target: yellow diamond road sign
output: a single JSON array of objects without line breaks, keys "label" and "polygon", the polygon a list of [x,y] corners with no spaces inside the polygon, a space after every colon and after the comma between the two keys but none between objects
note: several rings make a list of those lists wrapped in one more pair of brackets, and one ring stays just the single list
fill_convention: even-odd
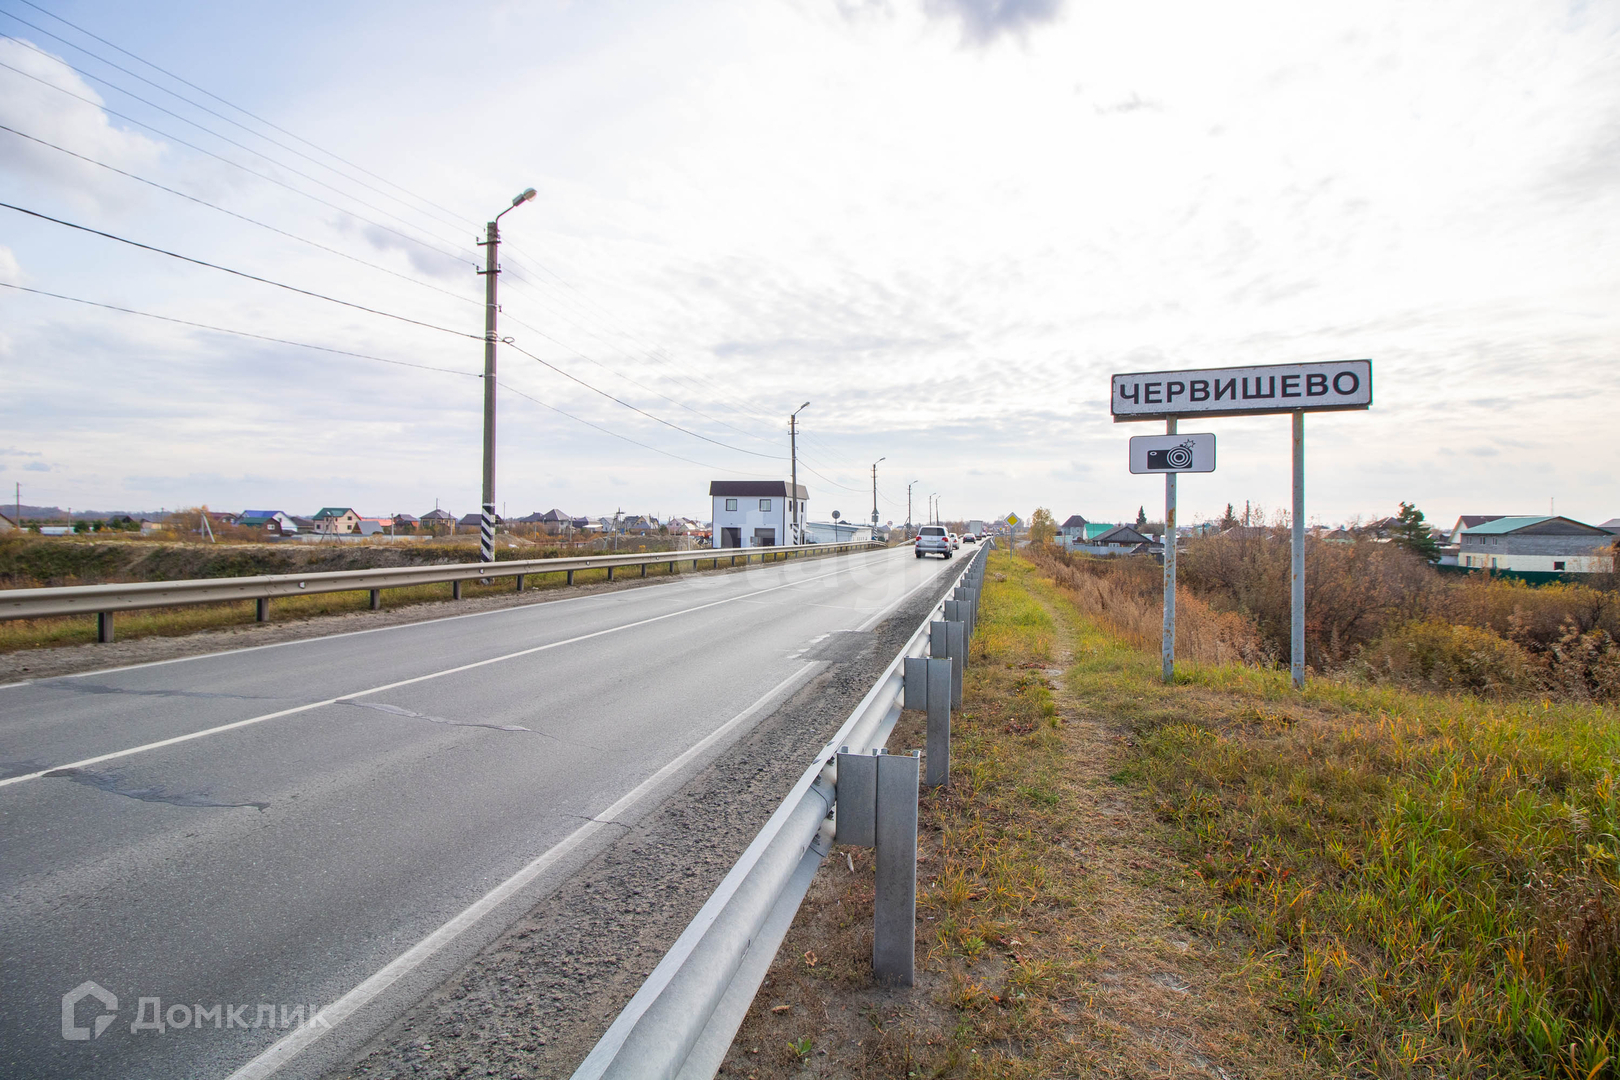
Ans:
[{"label": "yellow diamond road sign", "polygon": [[1017,513],[1009,513],[1005,520],[1008,525],[1014,527],[1020,524],[1020,520],[1016,514]]}]

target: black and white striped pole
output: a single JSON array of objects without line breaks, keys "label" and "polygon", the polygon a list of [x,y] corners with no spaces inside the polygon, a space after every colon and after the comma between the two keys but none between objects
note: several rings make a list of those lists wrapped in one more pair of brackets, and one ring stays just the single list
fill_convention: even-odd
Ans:
[{"label": "black and white striped pole", "polygon": [[486,276],[486,309],[482,491],[480,523],[480,562],[495,562],[494,535],[496,516],[495,488],[497,387],[497,279],[499,272],[497,253],[499,242],[498,221],[505,213],[535,197],[536,189],[528,188],[512,199],[512,204],[487,224],[486,240],[479,245],[486,247],[486,268],[478,272]]}]

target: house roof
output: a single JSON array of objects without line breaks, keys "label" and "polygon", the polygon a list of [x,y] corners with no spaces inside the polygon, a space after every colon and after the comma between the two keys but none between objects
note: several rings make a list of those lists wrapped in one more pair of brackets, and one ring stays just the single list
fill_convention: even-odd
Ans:
[{"label": "house roof", "polygon": [[392,517],[396,524],[405,523],[415,523],[418,519],[411,515],[407,514],[396,514]]},{"label": "house roof", "polygon": [[1089,523],[1081,515],[1075,514],[1066,519],[1060,527],[1065,529],[1072,528],[1081,528]]},{"label": "house roof", "polygon": [[1453,532],[1459,531],[1463,529],[1471,529],[1490,522],[1499,520],[1510,515],[1461,515],[1458,519],[1457,525],[1453,528]]},{"label": "house roof", "polygon": [[1464,530],[1467,535],[1503,535],[1515,533],[1550,535],[1588,535],[1605,533],[1604,529],[1560,516],[1516,516],[1498,518]]},{"label": "house roof", "polygon": [[[787,481],[712,481],[709,492],[710,496],[787,496],[789,485]],[[803,484],[797,486],[797,498],[802,501],[808,499],[807,489]]]},{"label": "house roof", "polygon": [[279,510],[243,510],[240,515],[240,519],[262,518],[269,518],[279,515],[284,515],[284,512]]},{"label": "house roof", "polygon": [[1598,527],[1609,531],[1620,531],[1620,517],[1608,519],[1608,520],[1599,524]]},{"label": "house roof", "polygon": [[317,512],[314,516],[314,520],[319,520],[331,518],[341,517],[347,514],[354,514],[358,517],[355,511],[351,508],[326,507]]},{"label": "house roof", "polygon": [[1106,531],[1095,538],[1095,542],[1100,543],[1124,545],[1128,544],[1132,545],[1149,543],[1148,538],[1129,525],[1119,525],[1111,527]]},{"label": "house roof", "polygon": [[449,512],[436,507],[435,509],[424,514],[421,520],[428,521],[454,520],[454,516]]}]

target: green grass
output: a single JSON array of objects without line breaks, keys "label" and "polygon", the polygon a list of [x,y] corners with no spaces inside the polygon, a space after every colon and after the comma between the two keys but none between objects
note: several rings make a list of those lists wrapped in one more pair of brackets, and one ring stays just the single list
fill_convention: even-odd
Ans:
[{"label": "green grass", "polygon": [[1178,848],[1220,899],[1211,909],[1186,911],[1186,920],[1216,935],[1237,931],[1276,974],[1269,993],[1307,1052],[1333,1071],[1375,1076],[1615,1076],[1620,978],[1620,811],[1614,775],[1620,744],[1620,717],[1613,708],[1542,701],[1512,702],[1321,681],[1292,692],[1285,672],[1233,665],[1180,667],[1176,686],[1161,685],[1156,656],[1125,647],[1093,624],[1081,630],[1070,684],[1089,706],[1128,723],[1136,744],[1115,780],[1145,789]]}]

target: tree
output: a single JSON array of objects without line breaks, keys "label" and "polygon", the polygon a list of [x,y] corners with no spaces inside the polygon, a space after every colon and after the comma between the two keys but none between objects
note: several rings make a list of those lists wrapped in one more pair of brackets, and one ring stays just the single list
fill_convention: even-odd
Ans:
[{"label": "tree", "polygon": [[1219,525],[1222,530],[1228,530],[1237,526],[1239,522],[1234,510],[1233,504],[1228,503],[1224,515],[1220,520]]},{"label": "tree", "polygon": [[1430,563],[1437,563],[1440,557],[1440,550],[1422,511],[1403,500],[1400,504],[1400,512],[1388,529],[1391,542],[1412,552]]},{"label": "tree", "polygon": [[1031,542],[1038,544],[1050,543],[1056,535],[1057,524],[1053,515],[1049,509],[1040,506],[1034,512],[1029,524],[1029,535]]},{"label": "tree", "polygon": [[1135,524],[1138,531],[1147,525],[1147,517],[1145,513],[1145,507],[1139,506]]}]

